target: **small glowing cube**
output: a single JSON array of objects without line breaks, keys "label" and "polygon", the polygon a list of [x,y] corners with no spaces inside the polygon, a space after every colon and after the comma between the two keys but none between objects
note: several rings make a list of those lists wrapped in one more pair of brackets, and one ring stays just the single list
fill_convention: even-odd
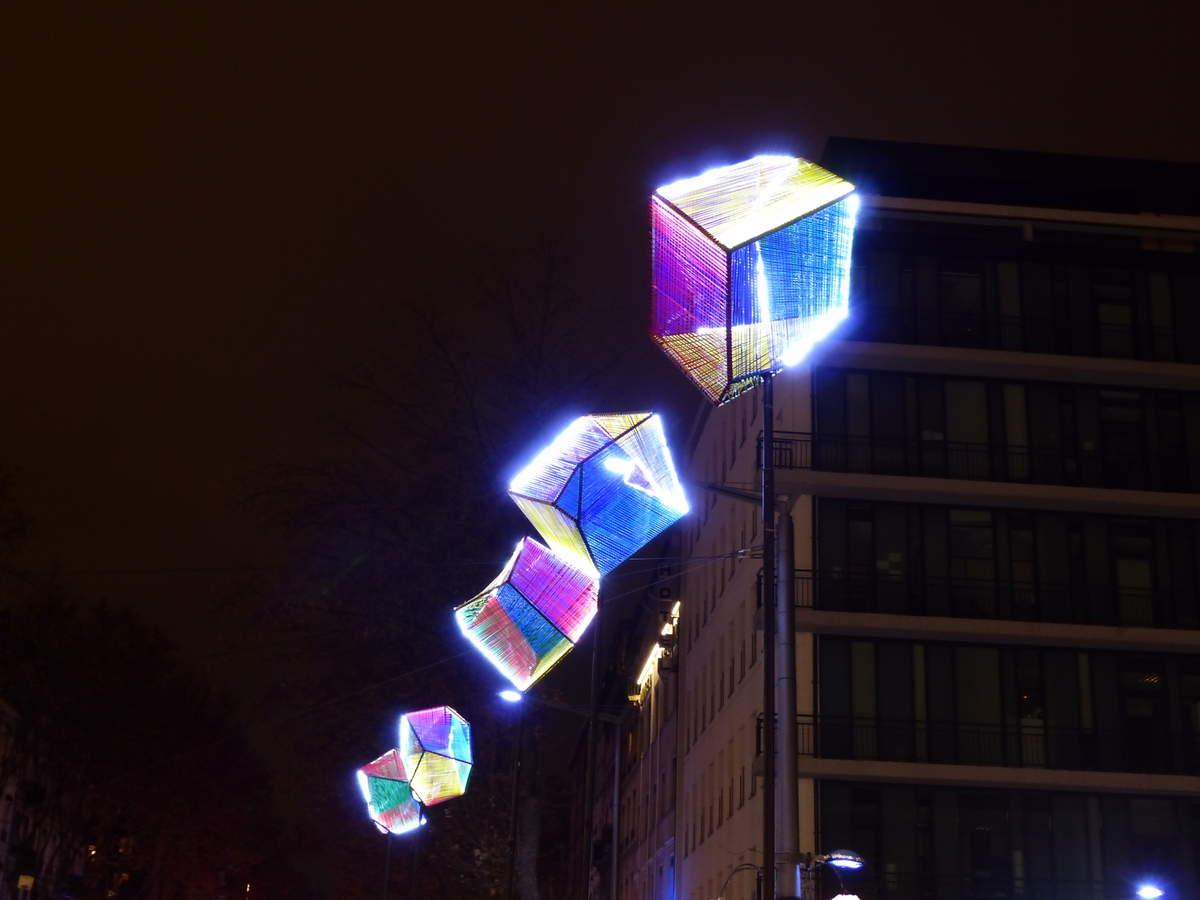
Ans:
[{"label": "small glowing cube", "polygon": [[473,762],[470,729],[469,723],[458,713],[447,705],[408,713],[401,716],[399,723],[399,753],[408,774],[412,792],[423,805],[430,806],[458,797],[465,793]]},{"label": "small glowing cube", "polygon": [[652,197],[652,337],[663,350],[714,403],[725,403],[769,374],[800,361],[848,315],[852,243],[858,205],[853,185],[812,162],[787,156],[759,156],[741,163],[719,168],[659,188]]},{"label": "small glowing cube", "polygon": [[356,774],[358,784],[371,819],[382,833],[401,834],[414,830],[424,823],[420,804],[413,793],[405,766],[399,750],[393,749],[359,769]]}]

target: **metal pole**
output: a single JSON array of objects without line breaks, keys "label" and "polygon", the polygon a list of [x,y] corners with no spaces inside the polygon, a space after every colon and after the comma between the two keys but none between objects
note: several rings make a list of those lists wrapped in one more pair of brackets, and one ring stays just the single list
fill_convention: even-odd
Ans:
[{"label": "metal pole", "polygon": [[412,848],[410,871],[407,879],[408,887],[407,894],[408,900],[417,900],[418,878],[418,874],[420,870],[420,853],[422,842],[418,839],[418,835],[414,834],[411,842]]},{"label": "metal pole", "polygon": [[619,857],[618,852],[619,847],[620,819],[619,806],[620,802],[621,774],[620,768],[621,758],[620,746],[621,742],[621,725],[619,717],[613,723],[613,736],[614,744],[613,767],[612,824],[612,846],[610,880],[610,900],[618,900]]},{"label": "metal pole", "polygon": [[763,613],[763,770],[764,774],[763,801],[763,855],[762,878],[764,900],[775,900],[775,750],[775,542],[775,485],[773,453],[773,378],[769,373],[764,375],[762,389],[763,415],[763,446],[761,492],[761,510],[763,529],[762,597]]},{"label": "metal pole", "polygon": [[509,846],[505,897],[509,900],[514,898],[516,858],[519,816],[519,792],[522,764],[524,724],[524,713],[519,704],[517,711],[517,727],[512,776]]},{"label": "metal pole", "polygon": [[385,843],[385,854],[384,883],[383,900],[388,900],[390,884],[390,856],[392,837],[390,833],[384,833]]},{"label": "metal pole", "polygon": [[589,695],[589,709],[587,735],[585,779],[583,795],[584,809],[583,824],[586,843],[585,866],[583,877],[583,890],[581,897],[587,900],[590,892],[591,874],[594,862],[593,811],[593,803],[595,752],[594,746],[597,728],[598,706],[598,676],[601,635],[600,598],[597,597],[597,611],[592,624],[593,637]]},{"label": "metal pole", "polygon": [[777,680],[776,703],[779,717],[778,732],[777,773],[779,793],[777,808],[777,834],[779,866],[778,893],[782,898],[799,898],[802,894],[799,867],[797,753],[795,626],[795,586],[793,521],[789,510],[779,516],[777,587]]}]

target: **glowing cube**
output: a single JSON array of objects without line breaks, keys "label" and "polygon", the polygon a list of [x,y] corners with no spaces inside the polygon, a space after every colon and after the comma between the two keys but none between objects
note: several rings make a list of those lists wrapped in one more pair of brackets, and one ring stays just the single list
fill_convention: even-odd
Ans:
[{"label": "glowing cube", "polygon": [[393,749],[356,771],[357,780],[370,817],[382,833],[401,834],[414,830],[424,823],[420,804],[412,790],[404,763],[399,750]]},{"label": "glowing cube", "polygon": [[473,762],[469,722],[447,705],[408,713],[401,716],[399,724],[399,752],[413,793],[422,804],[430,806],[455,798],[465,793]]},{"label": "glowing cube", "polygon": [[587,415],[576,419],[513,479],[508,493],[559,557],[574,559],[604,576],[685,514],[689,509],[665,437],[661,416],[650,413]]},{"label": "glowing cube", "polygon": [[766,375],[799,361],[848,315],[851,254],[858,200],[850,183],[807,160],[782,156],[762,156],[711,171],[658,188],[652,197],[652,337],[714,403],[725,403]]},{"label": "glowing cube", "polygon": [[500,575],[481,593],[455,610],[456,619],[462,632],[517,689],[523,691],[545,675],[581,636],[596,613],[600,578],[592,569],[570,558],[560,557],[534,539],[526,538],[521,541]]}]

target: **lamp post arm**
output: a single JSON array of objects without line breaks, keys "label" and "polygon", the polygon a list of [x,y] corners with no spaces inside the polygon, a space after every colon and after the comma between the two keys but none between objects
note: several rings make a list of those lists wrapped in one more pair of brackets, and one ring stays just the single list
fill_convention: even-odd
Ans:
[{"label": "lamp post arm", "polygon": [[741,871],[752,870],[759,874],[761,867],[752,863],[743,863],[734,867],[726,877],[719,890],[717,896],[717,900],[724,900],[724,893],[726,888],[734,875]]}]

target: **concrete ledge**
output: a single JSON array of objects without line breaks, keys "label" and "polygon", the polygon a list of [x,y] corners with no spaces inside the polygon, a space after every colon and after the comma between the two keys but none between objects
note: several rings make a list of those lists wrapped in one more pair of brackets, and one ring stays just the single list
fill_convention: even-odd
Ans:
[{"label": "concrete ledge", "polygon": [[1200,654],[1200,630],[1090,625],[1004,620],[818,610],[796,609],[796,629],[800,632],[858,637],[876,637],[927,640],[949,640],[992,644],[1061,647],[1084,647],[1105,649]]},{"label": "concrete ledge", "polygon": [[991,788],[1169,796],[1200,796],[1200,777],[1183,775],[1167,775],[962,765],[829,759],[798,757],[798,773],[800,777],[827,780],[923,784],[956,787]]}]

